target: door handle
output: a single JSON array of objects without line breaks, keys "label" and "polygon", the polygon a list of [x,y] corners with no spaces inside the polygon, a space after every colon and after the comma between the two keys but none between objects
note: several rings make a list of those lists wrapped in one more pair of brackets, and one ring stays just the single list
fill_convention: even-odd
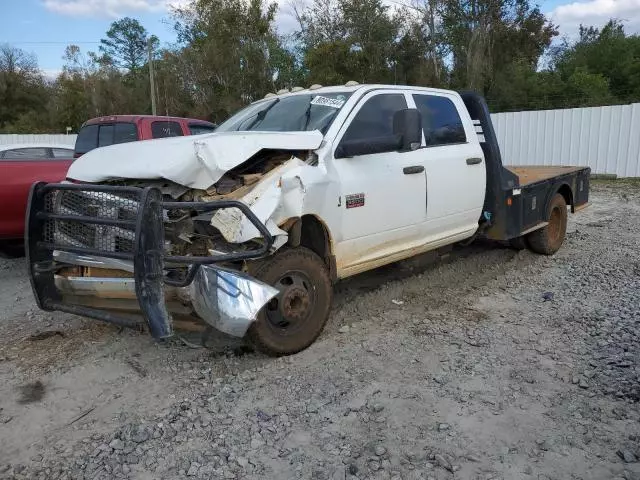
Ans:
[{"label": "door handle", "polygon": [[405,175],[416,174],[424,172],[424,166],[419,165],[417,166],[413,166],[405,167],[403,168],[403,172]]},{"label": "door handle", "polygon": [[482,163],[482,158],[475,157],[473,158],[467,158],[466,161],[467,165],[474,165]]}]

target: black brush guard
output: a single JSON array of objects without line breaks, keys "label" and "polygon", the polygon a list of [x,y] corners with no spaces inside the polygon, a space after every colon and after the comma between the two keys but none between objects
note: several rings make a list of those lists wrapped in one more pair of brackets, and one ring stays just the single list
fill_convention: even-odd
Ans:
[{"label": "black brush guard", "polygon": [[[53,251],[63,251],[83,255],[119,259],[133,262],[135,290],[140,309],[153,337],[158,339],[172,336],[171,319],[165,305],[164,284],[183,288],[191,283],[201,265],[259,258],[268,253],[274,241],[266,227],[244,203],[232,200],[221,200],[209,202],[165,202],[159,189],[152,187],[145,188],[105,185],[71,184],[48,184],[40,181],[31,187],[26,215],[25,248],[32,288],[39,308],[48,311],[60,311],[89,317],[126,327],[139,328],[143,324],[138,320],[97,308],[65,303],[55,285],[54,275],[59,269],[70,265],[56,261],[53,256]],[[228,208],[238,208],[258,230],[262,239],[261,247],[255,249],[201,257],[166,255],[164,251],[165,238],[163,212],[172,209],[190,209],[203,213]],[[135,235],[131,251],[117,251],[58,243],[52,239],[51,230],[61,224],[82,228],[88,225],[96,225],[134,230]],[[52,197],[74,191],[82,194],[123,196],[131,202],[137,202],[137,213],[129,218],[115,218],[96,215],[69,214],[52,208]],[[188,267],[185,275],[181,278],[170,278],[165,275],[165,264]]]}]

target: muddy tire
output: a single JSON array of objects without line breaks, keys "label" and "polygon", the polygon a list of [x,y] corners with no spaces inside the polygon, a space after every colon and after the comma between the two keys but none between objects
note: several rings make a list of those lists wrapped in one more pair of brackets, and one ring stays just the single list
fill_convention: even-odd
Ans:
[{"label": "muddy tire", "polygon": [[280,251],[273,256],[251,266],[250,273],[260,280],[279,289],[281,293],[269,302],[260,312],[257,319],[248,330],[248,338],[257,350],[272,356],[290,355],[305,349],[315,341],[322,331],[329,315],[333,291],[327,267],[320,257],[309,249],[299,247]]},{"label": "muddy tire", "polygon": [[525,237],[523,236],[519,236],[521,237],[516,237],[511,239],[508,241],[509,245],[509,247],[515,250],[519,251],[523,250],[527,248],[527,242]]},{"label": "muddy tire", "polygon": [[551,202],[547,216],[548,225],[527,235],[527,241],[530,249],[537,253],[547,255],[552,255],[557,252],[562,245],[565,237],[567,225],[567,205],[564,197],[560,194],[555,194]]}]

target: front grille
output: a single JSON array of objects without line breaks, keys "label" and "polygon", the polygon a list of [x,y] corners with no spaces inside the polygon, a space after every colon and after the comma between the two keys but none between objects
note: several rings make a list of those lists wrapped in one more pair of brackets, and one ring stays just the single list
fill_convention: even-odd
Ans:
[{"label": "front grille", "polygon": [[[46,193],[45,202],[46,213],[61,215],[91,217],[112,220],[135,221],[139,206],[137,193],[120,192],[116,195],[104,192],[73,190],[53,190]],[[44,225],[44,241],[61,247],[68,246],[94,249],[106,252],[116,252],[133,253],[135,238],[135,228],[131,226],[121,226],[103,225],[56,219],[47,219]]]}]

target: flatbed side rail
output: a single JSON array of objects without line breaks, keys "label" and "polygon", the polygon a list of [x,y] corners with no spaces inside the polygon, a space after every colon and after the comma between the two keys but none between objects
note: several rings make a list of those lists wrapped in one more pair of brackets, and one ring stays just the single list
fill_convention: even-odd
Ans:
[{"label": "flatbed side rail", "polygon": [[[180,287],[189,285],[202,265],[258,258],[268,253],[273,243],[273,238],[266,227],[244,203],[232,199],[208,202],[164,202],[161,191],[153,186],[144,188],[109,185],[93,185],[68,183],[50,184],[41,182],[32,184],[26,215],[25,248],[32,288],[39,308],[50,311],[58,310],[90,317],[127,327],[139,328],[146,323],[155,338],[164,338],[172,335],[172,322],[165,305],[164,284]],[[145,322],[131,317],[96,308],[64,302],[62,296],[55,286],[55,273],[68,265],[53,258],[54,251],[129,261],[133,263],[136,295]],[[202,213],[210,212],[227,208],[238,208],[258,230],[262,241],[257,248],[207,256],[172,256],[165,253],[164,219],[167,211],[173,209],[192,209]],[[176,278],[165,275],[165,267],[170,265],[186,267],[186,275]]]}]

